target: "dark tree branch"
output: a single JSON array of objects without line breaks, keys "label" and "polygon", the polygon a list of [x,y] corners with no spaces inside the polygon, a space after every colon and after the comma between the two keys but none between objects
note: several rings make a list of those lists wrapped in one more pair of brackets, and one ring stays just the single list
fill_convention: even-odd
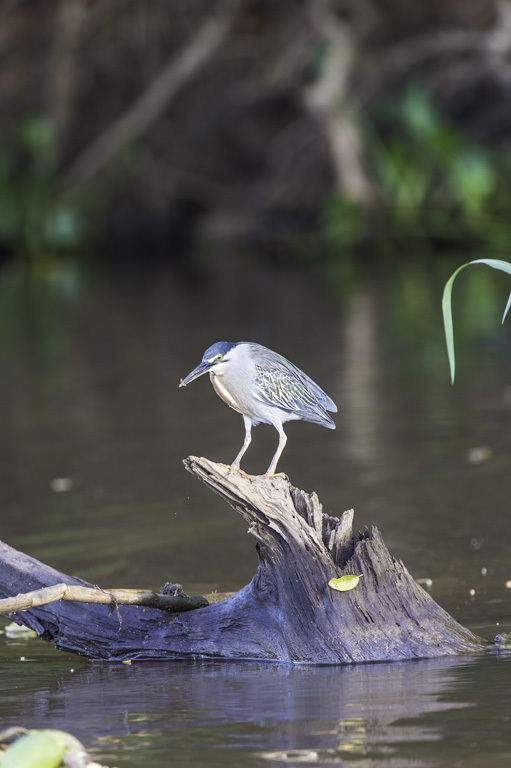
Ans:
[{"label": "dark tree branch", "polygon": [[126,145],[139,139],[160,116],[182,89],[211,58],[228,36],[235,19],[241,0],[225,0],[216,15],[207,18],[190,41],[177,53],[172,55],[160,72],[136,101],[110,126],[75,158],[63,175],[62,182],[63,186],[70,186],[88,181],[98,175],[117,155]]}]

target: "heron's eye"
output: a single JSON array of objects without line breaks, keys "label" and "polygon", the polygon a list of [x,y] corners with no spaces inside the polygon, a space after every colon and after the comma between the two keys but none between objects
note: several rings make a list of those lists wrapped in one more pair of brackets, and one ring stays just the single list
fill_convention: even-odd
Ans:
[{"label": "heron's eye", "polygon": [[221,361],[222,359],[222,355],[220,354],[218,355],[217,355],[216,359],[217,361]]}]

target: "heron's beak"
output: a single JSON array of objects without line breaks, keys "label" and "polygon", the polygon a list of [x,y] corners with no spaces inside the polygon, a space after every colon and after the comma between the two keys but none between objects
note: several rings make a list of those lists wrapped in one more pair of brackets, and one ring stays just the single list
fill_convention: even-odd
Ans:
[{"label": "heron's beak", "polygon": [[179,386],[182,387],[187,386],[191,382],[202,375],[210,370],[211,364],[203,361],[183,379],[181,381]]}]

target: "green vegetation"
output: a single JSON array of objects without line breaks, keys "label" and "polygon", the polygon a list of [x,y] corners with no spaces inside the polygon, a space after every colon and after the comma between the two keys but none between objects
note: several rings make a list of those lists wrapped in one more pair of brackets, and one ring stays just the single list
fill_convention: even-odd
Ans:
[{"label": "green vegetation", "polygon": [[[447,282],[444,289],[442,301],[442,306],[445,334],[451,374],[451,379],[454,383],[455,371],[455,365],[454,342],[452,312],[452,307],[451,305],[453,284],[456,277],[461,270],[468,266],[476,264],[482,264],[498,270],[503,271],[511,276],[511,263],[505,261],[494,259],[477,259],[462,265],[453,273]],[[510,294],[503,315],[502,322],[503,324],[511,304],[511,294]]]},{"label": "green vegetation", "polygon": [[401,243],[408,246],[411,239],[415,250],[421,246],[480,248],[482,244],[494,251],[508,251],[511,244],[511,232],[508,225],[508,212],[511,201],[511,153],[482,147],[467,139],[462,132],[439,115],[426,91],[416,87],[408,90],[400,102],[381,109],[376,118],[377,127],[366,125],[364,132],[366,161],[377,188],[377,203],[370,211],[364,210],[337,196],[330,201],[325,213],[326,236],[336,245],[346,248],[378,248]]},{"label": "green vegetation", "polygon": [[[325,202],[320,239],[297,237],[297,243],[306,241],[306,259],[324,252],[325,240],[336,262],[345,261],[346,253],[386,255],[401,251],[430,254],[432,250],[483,249],[492,253],[508,253],[511,247],[511,230],[508,225],[508,211],[511,205],[511,153],[505,150],[480,146],[466,137],[460,130],[439,114],[426,90],[416,86],[409,89],[399,101],[384,106],[361,126],[367,170],[376,190],[375,200],[369,210],[337,194]],[[0,246],[31,263],[59,253],[75,252],[86,240],[85,212],[94,198],[93,220],[99,221],[113,189],[104,189],[100,195],[87,184],[68,192],[59,191],[55,135],[51,122],[45,118],[34,116],[20,122],[11,141],[0,147]],[[124,191],[117,188],[121,200]]]},{"label": "green vegetation", "polygon": [[73,250],[83,242],[84,226],[78,201],[70,196],[55,191],[55,179],[53,158],[55,149],[54,131],[50,122],[42,117],[34,117],[21,121],[11,144],[0,147],[0,244],[30,262],[44,255]]}]

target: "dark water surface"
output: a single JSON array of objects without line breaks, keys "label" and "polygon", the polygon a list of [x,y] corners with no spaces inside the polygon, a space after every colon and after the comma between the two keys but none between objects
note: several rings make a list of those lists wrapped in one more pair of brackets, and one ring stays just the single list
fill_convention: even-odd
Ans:
[{"label": "dark water surface", "polygon": [[[455,324],[458,369],[455,387],[450,387],[440,313],[441,290],[452,269],[466,260],[405,262],[364,274],[269,268],[226,257],[221,271],[212,272],[221,255],[210,251],[202,257],[201,278],[126,269],[117,275],[67,264],[28,279],[13,271],[0,274],[0,539],[54,566],[106,587],[159,587],[166,581],[180,581],[188,592],[235,590],[251,580],[257,559],[243,519],[182,469],[181,459],[192,453],[228,463],[238,451],[244,434],[242,419],[217,398],[205,377],[180,391],[178,381],[198,363],[204,349],[215,340],[256,340],[279,351],[308,372],[338,402],[337,431],[299,422],[288,424],[288,443],[280,465],[297,487],[317,491],[327,511],[337,514],[354,506],[356,526],[378,525],[392,554],[402,559],[416,578],[430,578],[432,596],[461,622],[488,639],[511,628],[511,524],[511,347],[509,327],[499,325],[508,286],[502,277],[479,268],[457,285]],[[379,767],[509,765],[511,761],[511,658],[486,656],[337,668],[299,668],[241,663],[200,663],[97,665],[58,652],[38,640],[0,641],[0,724],[64,728],[82,739],[97,758],[112,766],[346,765]],[[276,431],[264,425],[255,430],[243,467],[252,474],[265,471],[277,443]]]}]

